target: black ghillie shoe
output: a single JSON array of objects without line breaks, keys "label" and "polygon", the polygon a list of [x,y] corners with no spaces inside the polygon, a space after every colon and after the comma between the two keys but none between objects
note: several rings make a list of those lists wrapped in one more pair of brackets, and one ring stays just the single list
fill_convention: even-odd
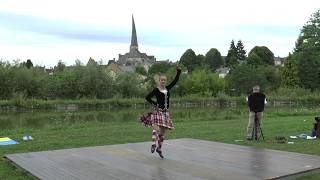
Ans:
[{"label": "black ghillie shoe", "polygon": [[162,151],[157,148],[156,151],[162,159],[165,157],[163,156]]},{"label": "black ghillie shoe", "polygon": [[155,153],[154,152],[156,148],[156,145],[154,143],[151,147],[151,153]]}]

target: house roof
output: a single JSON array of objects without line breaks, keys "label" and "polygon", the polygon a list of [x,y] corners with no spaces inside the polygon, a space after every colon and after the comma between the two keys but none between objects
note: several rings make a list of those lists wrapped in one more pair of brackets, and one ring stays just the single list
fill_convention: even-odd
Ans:
[{"label": "house roof", "polygon": [[230,69],[231,68],[226,67],[222,67],[217,69],[216,68],[216,72],[219,74],[225,74],[229,73]]}]

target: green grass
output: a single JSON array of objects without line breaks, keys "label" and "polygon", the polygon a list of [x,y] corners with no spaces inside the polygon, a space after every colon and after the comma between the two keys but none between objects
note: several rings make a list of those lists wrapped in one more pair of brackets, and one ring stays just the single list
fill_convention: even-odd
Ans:
[{"label": "green grass", "polygon": [[[96,111],[74,112],[49,112],[27,113],[18,114],[6,113],[0,115],[0,122],[6,122],[11,118],[15,123],[5,129],[1,129],[0,133],[14,139],[20,140],[24,133],[31,134],[35,141],[27,142],[20,141],[20,145],[4,146],[0,146],[0,155],[23,152],[28,152],[68,148],[136,142],[150,141],[151,133],[151,129],[143,127],[136,121],[136,117],[147,110],[120,110],[118,111]],[[278,144],[272,141],[276,135],[282,135],[287,136],[302,133],[310,133],[314,117],[320,109],[315,108],[311,109],[304,108],[296,109],[285,108],[277,109],[267,109],[264,115],[263,124],[263,130],[266,140],[258,142],[249,142],[244,140],[248,114],[247,109],[243,108],[219,109],[215,108],[207,109],[176,109],[173,114],[175,130],[169,132],[166,139],[187,138],[194,138],[256,147],[282,150],[309,154],[320,155],[319,146],[320,140],[311,141],[296,139],[293,144]],[[0,159],[0,179],[30,179],[25,173],[18,170],[3,159]],[[303,177],[305,179],[319,179],[319,173],[314,175]],[[240,139],[245,141],[239,142],[234,141]],[[46,122],[40,123],[36,123],[41,120]]]}]

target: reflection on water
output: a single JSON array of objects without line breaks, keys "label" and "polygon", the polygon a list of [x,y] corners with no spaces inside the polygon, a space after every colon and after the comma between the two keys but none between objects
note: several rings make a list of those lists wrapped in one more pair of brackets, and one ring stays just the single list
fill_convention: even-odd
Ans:
[{"label": "reflection on water", "polygon": [[[147,109],[142,108],[140,109],[129,108],[123,109],[111,109],[107,109],[83,110],[61,111],[48,110],[44,111],[44,110],[17,112],[0,112],[0,130],[22,128],[37,128],[54,127],[58,126],[60,127],[79,123],[94,122],[98,123],[105,122],[137,122],[138,117],[144,113],[151,111],[151,108]],[[210,107],[206,108],[174,108],[171,113],[171,115],[175,122],[188,121],[195,121],[234,120],[240,118],[247,118],[248,109],[246,107],[224,108],[215,108]],[[266,116],[284,116],[301,114],[314,114],[314,112],[318,112],[319,109],[299,108],[270,108],[270,107],[266,109]]]},{"label": "reflection on water", "polygon": [[122,110],[103,110],[69,111],[43,111],[21,112],[0,112],[0,129],[4,130],[4,129],[27,128],[42,128],[50,126],[69,125],[77,123],[92,122],[116,122],[137,120],[138,115],[146,111],[147,110],[137,110],[126,109]]},{"label": "reflection on water", "polygon": [[[77,123],[96,122],[133,122],[133,121],[137,122],[139,116],[152,110],[153,109],[140,109],[128,108],[124,109],[103,109],[89,110],[53,111],[38,111],[10,112],[0,112],[0,129],[13,129],[22,127],[27,128],[41,128],[53,126],[60,126],[69,125]],[[201,120],[210,118],[210,120],[223,119],[234,119],[243,112],[247,113],[248,112],[239,109],[203,108],[177,108],[172,111],[171,117],[172,116],[176,122],[180,121],[197,120]]]}]

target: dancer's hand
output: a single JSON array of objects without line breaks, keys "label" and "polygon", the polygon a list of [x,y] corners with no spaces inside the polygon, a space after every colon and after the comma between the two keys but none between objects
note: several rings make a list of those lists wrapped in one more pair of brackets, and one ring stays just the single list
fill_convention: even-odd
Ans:
[{"label": "dancer's hand", "polygon": [[177,71],[181,71],[181,68],[179,64],[177,64],[176,69]]}]

